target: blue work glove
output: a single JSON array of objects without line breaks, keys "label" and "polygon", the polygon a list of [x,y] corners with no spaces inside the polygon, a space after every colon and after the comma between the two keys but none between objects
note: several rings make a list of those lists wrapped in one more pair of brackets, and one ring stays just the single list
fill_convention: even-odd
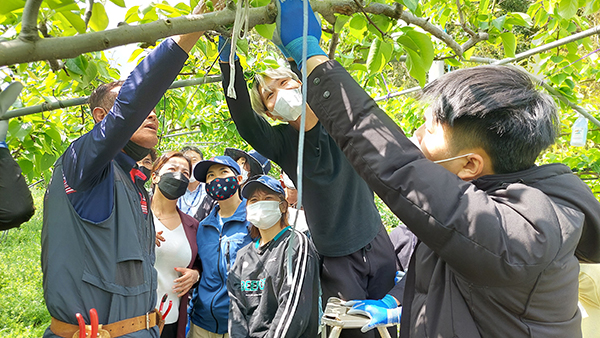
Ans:
[{"label": "blue work glove", "polygon": [[[304,23],[303,12],[303,1],[309,0],[275,0],[278,10],[276,21],[276,28],[272,40],[282,51],[285,57],[292,57],[300,69],[302,68],[303,21]],[[319,45],[321,34],[321,27],[309,3],[308,6],[308,25],[307,48],[307,59],[316,55],[327,55]]]},{"label": "blue work glove", "polygon": [[386,293],[386,296],[380,300],[369,300],[371,299],[363,300],[352,300],[344,302],[343,303],[344,306],[350,306],[355,307],[363,305],[368,305],[375,306],[383,308],[388,309],[396,308],[398,306],[396,301],[394,297]]},{"label": "blue work glove", "polygon": [[395,285],[399,283],[404,277],[406,272],[398,270],[400,271],[397,271],[395,277],[394,281]]},{"label": "blue work glove", "polygon": [[[220,52],[219,57],[221,62],[229,63],[229,58],[231,51],[231,38],[223,37],[225,36],[219,36],[218,39],[218,51]],[[235,57],[236,62],[239,58],[237,54],[236,53]]]},{"label": "blue work glove", "polygon": [[401,315],[402,311],[402,307],[397,307],[390,309],[378,306],[366,304],[356,305],[348,311],[348,314],[358,314],[366,316],[371,319],[368,323],[361,328],[361,332],[365,333],[370,330],[376,327],[381,326],[385,326],[391,324],[400,324]]}]

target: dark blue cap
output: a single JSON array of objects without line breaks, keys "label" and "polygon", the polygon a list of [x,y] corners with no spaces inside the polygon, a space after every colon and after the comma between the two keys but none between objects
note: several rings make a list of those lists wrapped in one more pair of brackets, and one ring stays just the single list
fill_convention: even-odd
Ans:
[{"label": "dark blue cap", "polygon": [[261,175],[267,175],[271,168],[271,164],[269,160],[255,150],[252,150],[248,152],[239,149],[233,148],[226,148],[224,154],[225,156],[229,156],[233,159],[237,161],[240,157],[244,157],[250,166],[250,177]]},{"label": "dark blue cap", "polygon": [[194,177],[200,182],[206,182],[206,176],[208,171],[211,166],[217,164],[221,164],[229,167],[233,170],[236,175],[240,175],[240,168],[236,161],[234,161],[231,157],[227,156],[217,156],[207,160],[201,161],[196,164],[194,171]]},{"label": "dark blue cap", "polygon": [[254,158],[261,164],[262,170],[264,175],[266,175],[270,172],[271,168],[271,164],[268,158],[259,153],[255,150],[252,150],[247,153]]},{"label": "dark blue cap", "polygon": [[272,177],[266,175],[262,175],[256,179],[251,180],[247,182],[243,188],[241,193],[244,198],[249,198],[251,193],[255,190],[258,185],[262,185],[275,193],[285,195],[285,192],[282,186],[278,180]]}]

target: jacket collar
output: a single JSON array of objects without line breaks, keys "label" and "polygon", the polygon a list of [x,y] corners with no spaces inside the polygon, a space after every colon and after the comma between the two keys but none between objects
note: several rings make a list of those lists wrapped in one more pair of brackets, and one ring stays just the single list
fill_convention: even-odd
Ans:
[{"label": "jacket collar", "polygon": [[[246,201],[247,201],[244,197],[241,202],[232,216],[228,218],[228,221],[246,222]],[[218,202],[210,213],[205,219],[199,223],[204,226],[214,224],[217,220],[217,214],[220,209]]]},{"label": "jacket collar", "polygon": [[539,166],[534,166],[528,169],[521,171],[512,173],[488,175],[484,176],[472,181],[472,182],[476,187],[485,191],[489,191],[507,187],[508,185],[516,183],[522,183],[528,185],[532,185],[539,181],[555,176],[572,172],[565,164],[556,163]]}]

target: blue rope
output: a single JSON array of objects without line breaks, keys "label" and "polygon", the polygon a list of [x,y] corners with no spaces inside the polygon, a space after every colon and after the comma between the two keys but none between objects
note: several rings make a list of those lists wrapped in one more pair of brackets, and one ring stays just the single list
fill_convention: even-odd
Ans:
[{"label": "blue rope", "polygon": [[[308,21],[308,0],[303,0],[303,32],[302,75],[302,112],[299,133],[298,148],[297,171],[297,193],[298,195],[296,208],[297,208],[296,216],[292,227],[295,230],[298,215],[302,206],[303,190],[303,158],[305,134],[306,113],[307,101],[307,51]],[[288,284],[292,284],[292,250],[295,237],[295,232],[294,230],[290,236],[287,252],[287,277]]]}]

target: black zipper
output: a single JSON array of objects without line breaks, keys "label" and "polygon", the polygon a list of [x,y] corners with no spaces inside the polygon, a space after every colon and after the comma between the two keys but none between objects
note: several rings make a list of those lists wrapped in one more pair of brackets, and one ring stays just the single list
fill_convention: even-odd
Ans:
[{"label": "black zipper", "polygon": [[216,325],[216,329],[215,332],[218,332],[219,328],[219,323],[213,311],[215,298],[223,288],[224,282],[222,273],[220,269],[221,247],[222,234],[221,232],[219,236],[218,255],[218,259],[217,270],[218,270],[221,281],[221,285],[213,297],[211,301],[210,311],[212,316],[215,321]]},{"label": "black zipper", "polygon": [[226,251],[225,255],[227,263],[227,272],[229,271],[230,267],[230,245],[231,241],[228,241],[227,244]]}]

